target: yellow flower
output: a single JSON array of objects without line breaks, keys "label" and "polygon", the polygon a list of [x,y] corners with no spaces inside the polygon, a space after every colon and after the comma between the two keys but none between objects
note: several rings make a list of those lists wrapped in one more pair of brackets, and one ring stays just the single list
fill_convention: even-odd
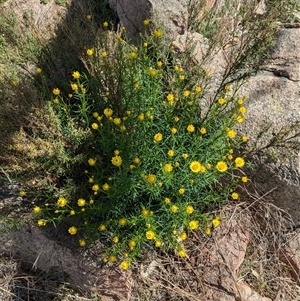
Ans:
[{"label": "yellow flower", "polygon": [[149,25],[150,21],[147,19],[146,18],[143,22],[144,27],[145,26]]},{"label": "yellow flower", "polygon": [[119,221],[119,225],[123,226],[126,225],[127,221],[125,218],[121,218]]},{"label": "yellow flower", "polygon": [[89,20],[91,20],[92,16],[91,18],[91,15],[86,15],[86,18]]},{"label": "yellow flower", "polygon": [[227,131],[227,136],[231,139],[235,138],[236,136],[236,132],[234,130],[230,129]]},{"label": "yellow flower", "polygon": [[189,228],[190,230],[194,230],[198,228],[199,226],[199,221],[193,220],[189,222]]},{"label": "yellow flower", "polygon": [[156,30],[154,30],[154,36],[158,38],[162,37],[163,33],[162,30],[158,29]]},{"label": "yellow flower", "polygon": [[94,53],[94,48],[90,48],[89,50],[88,48],[86,52],[88,56],[92,56]]},{"label": "yellow flower", "polygon": [[80,239],[79,241],[79,245],[82,247],[86,246],[86,241],[84,239]]},{"label": "yellow flower", "polygon": [[33,212],[37,214],[38,213],[42,210],[41,209],[39,206],[35,206],[33,209]]},{"label": "yellow flower", "polygon": [[80,77],[80,73],[78,71],[74,71],[72,74],[73,78],[75,79],[79,79]]},{"label": "yellow flower", "polygon": [[186,207],[186,211],[188,214],[192,214],[194,211],[194,210],[193,206],[189,205]]},{"label": "yellow flower", "polygon": [[185,154],[182,154],[182,157],[185,159],[187,159],[189,155],[187,153],[183,153]]},{"label": "yellow flower", "polygon": [[226,90],[224,91],[229,91],[231,89],[230,85],[225,85],[224,89]]},{"label": "yellow flower", "polygon": [[112,157],[111,161],[113,165],[118,167],[121,166],[122,162],[122,158],[119,156],[115,156],[113,157]]},{"label": "yellow flower", "polygon": [[36,73],[39,74],[42,72],[42,69],[38,67],[36,69]]},{"label": "yellow flower", "polygon": [[115,262],[117,259],[115,255],[110,255],[108,259],[110,263],[111,262]]},{"label": "yellow flower", "polygon": [[163,135],[160,133],[158,133],[154,135],[154,139],[156,142],[160,142],[163,138]]},{"label": "yellow flower", "polygon": [[164,165],[164,169],[166,172],[170,172],[174,169],[173,168],[172,164],[168,163]]},{"label": "yellow flower", "polygon": [[136,242],[134,240],[130,240],[128,243],[128,245],[131,250],[136,246]]},{"label": "yellow flower", "polygon": [[241,181],[244,183],[248,182],[248,180],[249,180],[247,176],[243,176],[242,178],[241,176]]},{"label": "yellow flower", "polygon": [[239,194],[235,192],[231,194],[231,196],[233,200],[237,200],[239,198]]},{"label": "yellow flower", "polygon": [[204,231],[206,235],[210,235],[211,233],[211,228],[210,227],[206,227]]},{"label": "yellow flower", "polygon": [[69,228],[68,231],[71,235],[75,235],[77,232],[77,228],[73,226]]},{"label": "yellow flower", "polygon": [[177,133],[177,129],[173,127],[172,129],[171,127],[171,132],[172,134],[176,134]]},{"label": "yellow flower", "polygon": [[96,164],[96,160],[92,158],[91,158],[88,160],[88,164],[91,166],[95,166]]},{"label": "yellow flower", "polygon": [[192,172],[197,173],[201,171],[201,163],[198,161],[194,161],[190,164],[190,168]]},{"label": "yellow flower", "polygon": [[115,125],[120,125],[121,121],[121,119],[119,118],[114,118],[113,121]]},{"label": "yellow flower", "polygon": [[58,88],[54,88],[52,92],[54,95],[58,96],[60,94],[60,90]]},{"label": "yellow flower", "polygon": [[25,197],[26,193],[24,190],[20,190],[22,191],[19,191],[19,196],[23,197],[24,195]]},{"label": "yellow flower", "polygon": [[228,168],[227,163],[223,161],[219,161],[216,166],[217,170],[220,172],[226,172]]},{"label": "yellow flower", "polygon": [[180,164],[177,160],[175,163],[175,167],[179,167],[180,165]]},{"label": "yellow flower", "polygon": [[137,157],[135,157],[133,161],[135,164],[139,164],[140,163],[140,159]]},{"label": "yellow flower", "polygon": [[100,188],[98,184],[96,184],[92,186],[92,190],[96,192],[98,192]]},{"label": "yellow flower", "polygon": [[44,219],[39,219],[41,220],[38,220],[37,224],[39,224],[37,225],[41,227],[46,225],[46,221]]},{"label": "yellow flower", "polygon": [[127,270],[129,268],[130,264],[128,261],[122,261],[120,264],[120,268],[124,270]]},{"label": "yellow flower", "polygon": [[71,217],[72,216],[76,214],[75,210],[71,210],[70,213]]},{"label": "yellow flower", "polygon": [[242,135],[242,140],[243,142],[247,142],[249,138],[245,135],[243,137]]},{"label": "yellow flower", "polygon": [[108,27],[109,23],[108,25],[108,22],[104,21],[106,22],[103,22],[103,27],[106,27],[104,28]]},{"label": "yellow flower", "polygon": [[61,197],[57,200],[57,206],[59,207],[63,207],[67,204],[67,200],[65,198]]},{"label": "yellow flower", "polygon": [[240,106],[241,105],[244,103],[244,100],[240,98],[240,99],[237,100],[237,102]]},{"label": "yellow flower", "polygon": [[157,64],[158,67],[162,67],[163,64],[162,61],[158,61]]},{"label": "yellow flower", "polygon": [[156,241],[155,243],[155,247],[157,247],[157,248],[161,247],[162,244],[161,241]]},{"label": "yellow flower", "polygon": [[116,156],[120,154],[120,151],[118,150],[114,150],[114,155],[116,155]]},{"label": "yellow flower", "polygon": [[175,97],[174,98],[174,94],[170,93],[167,95],[167,99],[170,105],[173,105]]},{"label": "yellow flower", "polygon": [[129,57],[130,59],[134,59],[137,58],[137,53],[133,51],[129,53]]},{"label": "yellow flower", "polygon": [[188,90],[184,90],[183,92],[183,96],[186,97],[188,97],[190,95],[190,91]]},{"label": "yellow flower", "polygon": [[109,108],[105,108],[107,109],[104,109],[104,115],[108,118],[112,116],[113,112],[113,110]]},{"label": "yellow flower", "polygon": [[71,89],[74,91],[77,91],[78,89],[78,85],[76,83],[72,83],[71,85]]},{"label": "yellow flower", "polygon": [[246,107],[243,106],[239,108],[239,112],[242,114],[245,114],[247,110]]},{"label": "yellow flower", "polygon": [[86,201],[83,199],[82,198],[78,199],[78,203],[77,201],[78,206],[82,207],[85,206]]},{"label": "yellow flower", "polygon": [[187,126],[187,131],[191,133],[195,131],[195,129],[194,125],[190,124]]},{"label": "yellow flower", "polygon": [[180,239],[182,240],[186,240],[187,236],[186,232],[182,232],[179,236]]},{"label": "yellow flower", "polygon": [[180,76],[179,74],[179,79],[182,80],[186,79],[185,78],[185,76],[181,74]]},{"label": "yellow flower", "polygon": [[180,250],[178,253],[179,256],[182,257],[186,257],[187,255],[185,250]]},{"label": "yellow flower", "polygon": [[154,77],[155,76],[159,73],[158,72],[156,69],[150,68],[149,67],[149,72],[150,76]]},{"label": "yellow flower", "polygon": [[216,217],[216,218],[212,220],[212,223],[215,228],[219,226],[220,225],[220,221],[219,217]]},{"label": "yellow flower", "polygon": [[179,209],[179,207],[175,205],[172,205],[170,210],[174,213],[178,211]]},{"label": "yellow flower", "polygon": [[153,240],[155,238],[155,234],[154,231],[150,230],[149,229],[146,233],[146,238],[149,240]]},{"label": "yellow flower", "polygon": [[179,194],[184,194],[185,193],[185,189],[182,187],[178,190]]},{"label": "yellow flower", "polygon": [[98,229],[101,231],[105,231],[106,230],[106,226],[103,224],[101,224]]},{"label": "yellow flower", "polygon": [[169,157],[173,157],[174,155],[174,151],[173,150],[169,150],[167,153]]},{"label": "yellow flower", "polygon": [[145,118],[144,113],[140,113],[142,114],[138,115],[138,119],[141,121],[145,120],[143,119]]},{"label": "yellow flower", "polygon": [[146,176],[146,180],[151,184],[154,184],[155,183],[157,179],[155,175],[154,174],[150,174]]},{"label": "yellow flower", "polygon": [[148,210],[144,208],[141,213],[141,215],[145,217],[149,215],[149,210]]},{"label": "yellow flower", "polygon": [[245,162],[245,160],[243,158],[239,157],[238,156],[235,160],[235,167],[239,168],[244,166]]},{"label": "yellow flower", "polygon": [[118,243],[119,241],[119,240],[118,236],[114,236],[112,239],[112,240],[114,243]]},{"label": "yellow flower", "polygon": [[99,127],[97,123],[92,123],[92,126],[91,124],[92,129],[97,130]]},{"label": "yellow flower", "polygon": [[102,185],[102,188],[104,191],[108,191],[110,187],[107,183],[106,183]]},{"label": "yellow flower", "polygon": [[205,133],[206,135],[207,131],[205,127],[201,127],[200,129],[200,133],[204,135]]},{"label": "yellow flower", "polygon": [[196,85],[195,90],[196,93],[200,93],[202,90],[203,89],[199,86],[197,86]]},{"label": "yellow flower", "polygon": [[242,116],[238,116],[236,119],[238,123],[242,123],[244,121],[244,117]]},{"label": "yellow flower", "polygon": [[175,116],[174,119],[175,122],[177,122],[181,119],[177,116]]},{"label": "yellow flower", "polygon": [[166,204],[169,204],[171,202],[170,198],[165,198],[165,200],[164,200]]}]

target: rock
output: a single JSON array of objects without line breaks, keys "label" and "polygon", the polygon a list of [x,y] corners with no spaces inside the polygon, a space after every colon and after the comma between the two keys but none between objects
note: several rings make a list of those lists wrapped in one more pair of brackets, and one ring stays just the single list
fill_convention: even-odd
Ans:
[{"label": "rock", "polygon": [[187,0],[170,0],[166,1],[162,0],[109,0],[109,5],[117,14],[122,25],[125,26],[127,34],[130,39],[133,39],[137,37],[139,33],[144,31],[143,20],[151,18],[153,12],[160,12],[156,14],[157,20],[157,24],[162,23],[165,27],[168,35],[172,36],[185,33],[186,27],[186,21],[184,17],[186,10]]},{"label": "rock", "polygon": [[240,300],[243,301],[273,301],[269,298],[263,297],[261,296],[256,292],[251,289],[248,285],[242,282],[238,282],[237,285],[238,290],[240,295]]},{"label": "rock", "polygon": [[0,254],[8,254],[17,259],[21,259],[23,263],[26,263],[29,268],[35,269],[39,269],[49,274],[62,275],[67,274],[67,282],[80,288],[87,291],[93,291],[102,296],[100,300],[109,301],[113,301],[116,297],[119,300],[129,300],[131,292],[131,284],[132,280],[130,271],[121,271],[116,265],[103,267],[101,261],[101,254],[84,254],[75,250],[71,250],[58,242],[57,238],[53,240],[47,237],[41,229],[34,226],[25,225],[19,230],[5,232],[0,228],[1,233],[0,242]]},{"label": "rock", "polygon": [[[16,15],[18,23],[19,25],[24,27],[25,31],[29,21],[30,29],[34,28],[37,33],[41,34],[43,38],[50,38],[55,30],[57,25],[60,21],[67,13],[66,7],[59,6],[53,1],[48,1],[47,4],[42,4],[42,2],[34,0],[22,0],[18,1],[12,0],[7,0],[1,7],[3,15],[9,14],[13,11]],[[68,0],[69,4],[72,0]]]},{"label": "rock", "polygon": [[300,81],[300,28],[286,28],[279,31],[276,41],[276,44],[271,53],[270,59],[265,67],[265,69],[272,71],[276,75],[286,77],[293,81]]},{"label": "rock", "polygon": [[238,270],[244,259],[246,253],[246,249],[250,238],[250,234],[246,229],[248,227],[241,227],[237,220],[234,219],[221,224],[221,226],[214,230],[213,237],[213,241],[214,241],[207,251],[207,255],[203,255],[208,259],[203,268],[203,280],[206,285],[206,289],[205,294],[208,300],[217,300],[232,301],[236,300],[235,296],[239,294],[236,286],[237,274]]}]

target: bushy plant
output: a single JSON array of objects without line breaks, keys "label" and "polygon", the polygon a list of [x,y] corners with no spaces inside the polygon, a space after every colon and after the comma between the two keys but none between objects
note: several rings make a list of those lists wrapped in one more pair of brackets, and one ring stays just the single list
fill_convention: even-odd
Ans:
[{"label": "bushy plant", "polygon": [[[212,226],[218,226],[221,219],[209,217],[208,210],[229,199],[236,199],[240,196],[235,190],[236,186],[248,180],[240,170],[245,164],[245,160],[236,151],[242,143],[247,141],[247,136],[239,137],[233,127],[244,120],[245,113],[244,98],[237,98],[234,88],[226,84],[213,101],[207,102],[205,97],[211,78],[209,72],[201,69],[196,78],[181,67],[174,50],[163,36],[163,30],[156,28],[148,34],[142,35],[139,43],[134,46],[126,42],[126,33],[124,29],[117,34],[106,31],[97,45],[86,49],[84,61],[88,74],[74,70],[70,84],[70,95],[63,95],[58,87],[53,87],[51,100],[49,104],[59,121],[58,127],[61,134],[78,146],[76,150],[79,170],[72,179],[65,179],[43,207],[37,205],[33,211],[39,215],[38,225],[43,226],[51,222],[55,223],[67,219],[71,225],[68,231],[70,235],[77,236],[82,247],[100,237],[108,244],[103,261],[121,260],[121,267],[126,270],[132,261],[138,257],[145,245],[158,248],[173,249],[180,256],[186,256],[184,242],[189,232],[201,228],[209,235]],[[66,190],[64,186],[70,180],[77,187],[72,191]],[[85,140],[74,141],[77,132],[84,133]],[[144,24],[148,26],[149,21],[145,19]],[[58,161],[52,166],[60,166]],[[42,69],[37,72],[42,76]]]}]

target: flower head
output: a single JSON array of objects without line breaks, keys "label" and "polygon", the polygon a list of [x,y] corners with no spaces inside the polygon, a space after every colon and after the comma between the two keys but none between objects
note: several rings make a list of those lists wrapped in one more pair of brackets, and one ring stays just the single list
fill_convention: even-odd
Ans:
[{"label": "flower head", "polygon": [[104,115],[108,118],[112,116],[113,112],[113,110],[109,108],[105,108],[107,109],[104,109]]},{"label": "flower head", "polygon": [[199,221],[193,220],[189,222],[189,228],[190,230],[194,230],[198,228],[199,226]]},{"label": "flower head", "polygon": [[121,166],[122,162],[122,158],[121,157],[117,155],[117,156],[112,157],[111,161],[113,165],[118,167]]},{"label": "flower head", "polygon": [[236,136],[236,132],[234,130],[230,129],[227,131],[227,135],[230,139],[234,139]]},{"label": "flower head", "polygon": [[239,157],[238,156],[235,160],[235,167],[239,168],[244,166],[245,164],[245,160],[243,158]]},{"label": "flower head", "polygon": [[39,219],[41,220],[38,220],[37,224],[39,224],[37,225],[41,227],[46,225],[46,221],[44,219]]},{"label": "flower head", "polygon": [[147,182],[151,184],[154,184],[155,183],[157,179],[155,175],[153,174],[148,174],[146,177]]},{"label": "flower head", "polygon": [[160,133],[158,133],[154,135],[154,141],[159,142],[163,139],[163,135]]},{"label": "flower head", "polygon": [[72,74],[73,78],[75,79],[79,79],[80,77],[80,73],[78,71],[74,71]]},{"label": "flower head", "polygon": [[94,53],[94,48],[90,48],[89,50],[88,48],[86,52],[88,56],[92,56]]},{"label": "flower head", "polygon": [[80,198],[80,200],[79,198],[77,202],[78,206],[82,207],[85,206],[86,202],[84,199]]},{"label": "flower head", "polygon": [[88,160],[88,164],[91,166],[95,166],[96,164],[96,160],[92,158],[91,158]]},{"label": "flower head", "polygon": [[79,241],[79,245],[82,247],[86,246],[86,241],[84,239],[80,239]]},{"label": "flower head", "polygon": [[41,211],[41,208],[38,206],[36,206],[33,208],[33,212],[37,214]]},{"label": "flower head", "polygon": [[195,129],[194,125],[190,124],[187,126],[187,131],[191,133],[195,131]]},{"label": "flower head", "polygon": [[52,91],[53,94],[57,96],[60,94],[60,90],[58,88],[54,88]]},{"label": "flower head", "polygon": [[197,173],[201,171],[201,166],[202,166],[200,162],[198,161],[194,161],[190,164],[190,168],[192,172]]},{"label": "flower head", "polygon": [[77,232],[77,228],[73,226],[69,228],[68,231],[71,235],[75,235]]},{"label": "flower head", "polygon": [[106,183],[102,185],[102,189],[105,191],[108,191],[110,187],[108,183]]},{"label": "flower head", "polygon": [[212,220],[212,223],[215,228],[219,226],[221,222],[220,221],[219,217],[216,217],[216,218]]},{"label": "flower head", "polygon": [[233,200],[237,200],[239,198],[239,194],[235,192],[234,191],[231,195],[231,196]]},{"label": "flower head", "polygon": [[223,161],[219,161],[216,166],[217,170],[220,172],[226,172],[228,168],[227,163]]},{"label": "flower head", "polygon": [[57,206],[59,207],[63,207],[67,204],[67,200],[65,198],[61,197],[57,200]]},{"label": "flower head", "polygon": [[170,209],[173,213],[177,212],[179,209],[179,207],[175,205],[172,205]]},{"label": "flower head", "polygon": [[153,30],[155,31],[153,32],[155,37],[159,38],[162,37],[163,33],[162,30],[158,29],[157,30]]},{"label": "flower head", "polygon": [[173,168],[172,164],[168,163],[164,165],[164,169],[166,172],[170,172],[174,169]]},{"label": "flower head", "polygon": [[154,231],[150,230],[149,230],[147,231],[146,232],[146,238],[149,240],[153,240],[155,238],[155,234]]},{"label": "flower head", "polygon": [[194,211],[194,210],[193,206],[189,205],[186,207],[186,211],[188,214],[192,214]]},{"label": "flower head", "polygon": [[120,264],[120,268],[124,270],[127,270],[129,268],[130,264],[128,261],[122,261]]}]

